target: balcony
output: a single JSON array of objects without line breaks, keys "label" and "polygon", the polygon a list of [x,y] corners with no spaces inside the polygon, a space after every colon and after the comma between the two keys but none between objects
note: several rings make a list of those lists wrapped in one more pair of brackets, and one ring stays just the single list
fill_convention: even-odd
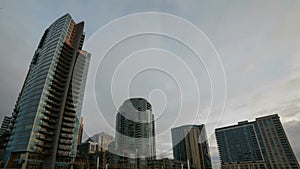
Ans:
[{"label": "balcony", "polygon": [[72,145],[73,144],[72,140],[63,139],[59,139],[59,143],[63,145]]},{"label": "balcony", "polygon": [[57,76],[54,76],[53,81],[52,79],[52,83],[56,83],[58,85],[62,85],[66,83],[66,79],[62,79]]},{"label": "balcony", "polygon": [[66,79],[66,77],[61,77],[65,75],[61,75],[63,74],[61,73],[57,70],[56,70],[54,75],[54,79],[58,80],[59,81],[65,83]]},{"label": "balcony", "polygon": [[43,121],[51,123],[56,123],[56,120],[50,118],[46,116],[45,116],[41,118]]},{"label": "balcony", "polygon": [[59,155],[57,156],[70,156],[70,153],[67,151],[58,150],[57,154]]},{"label": "balcony", "polygon": [[74,129],[61,128],[61,132],[66,133],[73,134],[74,133]]},{"label": "balcony", "polygon": [[47,144],[40,142],[39,142],[35,144],[36,146],[41,147],[47,149],[48,149],[52,148],[51,144]]},{"label": "balcony", "polygon": [[67,151],[71,151],[72,150],[72,146],[66,145],[59,145],[58,148],[60,150]]},{"label": "balcony", "polygon": [[48,149],[46,149],[46,150],[38,146],[34,148],[34,151],[40,154],[50,155],[48,154],[50,154],[50,150]]},{"label": "balcony", "polygon": [[48,93],[48,95],[47,93],[48,97],[54,100],[56,100],[56,102],[57,102],[61,101],[56,97],[58,96],[51,94],[53,93]]},{"label": "balcony", "polygon": [[64,92],[64,86],[59,82],[55,80],[57,79],[53,79],[51,82],[51,86],[50,91],[53,92],[53,93],[56,97],[57,95],[62,93],[63,90]]},{"label": "balcony", "polygon": [[64,122],[63,121],[62,126],[63,126],[67,128],[74,128],[73,124],[71,123],[72,124]]},{"label": "balcony", "polygon": [[76,117],[76,113],[74,112],[64,112],[64,115],[69,117],[74,118]]},{"label": "balcony", "polygon": [[66,108],[71,109],[75,109],[75,107],[74,103],[70,102],[67,102],[66,104]]},{"label": "balcony", "polygon": [[65,75],[65,74],[69,73],[65,70],[65,66],[64,68],[61,64],[58,64],[56,70],[60,71],[61,73]]},{"label": "balcony", "polygon": [[67,78],[66,74],[67,72],[60,67],[62,66],[58,66],[55,72],[55,75],[58,75],[60,78],[65,79]]},{"label": "balcony", "polygon": [[59,110],[54,107],[47,104],[46,106],[45,104],[45,108],[52,111],[56,111]]},{"label": "balcony", "polygon": [[79,98],[79,96],[73,95],[68,95],[67,99],[69,100],[73,100],[73,103],[78,103],[76,102]]},{"label": "balcony", "polygon": [[49,129],[53,129],[52,130],[56,128],[52,125],[47,124],[49,123],[41,123],[41,126]]},{"label": "balcony", "polygon": [[60,136],[60,138],[65,139],[72,140],[73,139],[73,135],[71,134],[65,134],[61,133]]},{"label": "balcony", "polygon": [[61,91],[65,90],[64,89],[64,83],[62,83],[56,79],[55,78],[51,81],[52,83],[51,87],[55,87],[53,88]]},{"label": "balcony", "polygon": [[50,131],[45,130],[47,129],[44,129],[37,131],[42,134],[49,135],[54,135],[54,132]]},{"label": "balcony", "polygon": [[55,107],[59,107],[59,102],[53,100],[55,99],[48,98],[46,102],[48,103],[46,104],[50,104],[48,105]]},{"label": "balcony", "polygon": [[37,139],[38,139],[42,141],[52,142],[52,139],[45,137],[47,136],[42,135],[38,134],[40,135],[37,135]]},{"label": "balcony", "polygon": [[58,117],[56,114],[52,113],[49,111],[43,111],[42,113],[46,115],[51,117],[56,118]]},{"label": "balcony", "polygon": [[71,123],[75,123],[75,119],[73,118],[67,117],[63,117],[63,121],[65,121]]},{"label": "balcony", "polygon": [[71,58],[73,57],[69,57],[67,56],[72,56],[72,52],[73,54],[72,50],[71,50],[64,48],[63,49],[61,52],[65,55],[61,55],[60,59],[64,59],[66,63],[70,63],[72,59]]},{"label": "balcony", "polygon": [[66,104],[65,108],[67,111],[71,111],[75,113],[76,111],[75,112],[75,107],[73,107],[75,106],[71,107],[67,105]]}]

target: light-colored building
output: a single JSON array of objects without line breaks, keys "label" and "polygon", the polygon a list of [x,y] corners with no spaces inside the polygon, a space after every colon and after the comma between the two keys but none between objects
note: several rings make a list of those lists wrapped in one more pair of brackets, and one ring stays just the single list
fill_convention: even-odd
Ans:
[{"label": "light-colored building", "polygon": [[108,147],[111,142],[114,141],[114,137],[109,134],[108,134],[104,132],[102,132],[100,133],[96,134],[90,138],[98,144],[98,151],[104,151],[108,150]]},{"label": "light-colored building", "polygon": [[80,117],[79,125],[78,136],[78,141],[77,141],[79,145],[82,141],[83,133],[83,117]]}]

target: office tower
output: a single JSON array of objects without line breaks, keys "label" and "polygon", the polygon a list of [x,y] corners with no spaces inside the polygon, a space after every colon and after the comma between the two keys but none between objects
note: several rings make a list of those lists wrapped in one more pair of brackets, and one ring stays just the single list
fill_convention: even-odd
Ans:
[{"label": "office tower", "polygon": [[100,133],[96,134],[90,138],[98,144],[98,151],[104,151],[108,150],[108,147],[111,142],[114,141],[114,137],[109,134],[108,134],[104,132],[102,132]]},{"label": "office tower", "polygon": [[209,147],[207,139],[206,132],[204,124],[200,125],[186,125],[174,128],[171,129],[172,136],[173,152],[174,159],[177,160],[186,162],[188,161],[190,165],[198,169],[210,169],[212,168],[211,164],[211,160],[209,151]]},{"label": "office tower", "polygon": [[237,125],[221,128],[215,130],[217,142],[221,160],[221,164],[222,168],[225,168],[246,166],[249,168],[251,167],[266,168],[265,162],[264,162],[260,147],[253,122],[244,121],[239,123]]},{"label": "office tower", "polygon": [[82,50],[83,42],[85,36],[83,32],[84,24],[83,22],[76,24],[68,13],[57,20],[45,31],[35,52],[22,88],[16,103],[13,113],[13,117],[15,121],[7,149],[9,153],[6,154],[7,167],[18,168],[67,168],[76,156],[79,125],[82,103],[90,57],[89,53]]},{"label": "office tower", "polygon": [[273,169],[278,168],[299,169],[299,165],[290,145],[287,137],[278,115],[274,113],[274,115],[265,116],[265,117],[256,118],[256,121],[249,122],[247,121],[240,122],[236,125],[219,128],[215,130],[221,162],[221,168],[225,169],[234,167],[251,168],[268,168]]},{"label": "office tower", "polygon": [[78,137],[77,144],[80,144],[82,142],[83,128],[83,117],[80,117],[79,126]]},{"label": "office tower", "polygon": [[119,155],[128,157],[133,158],[155,158],[156,154],[155,145],[155,129],[154,116],[152,113],[152,108],[150,103],[146,99],[140,98],[132,98],[125,101],[121,107],[120,107],[116,117],[116,149]]}]

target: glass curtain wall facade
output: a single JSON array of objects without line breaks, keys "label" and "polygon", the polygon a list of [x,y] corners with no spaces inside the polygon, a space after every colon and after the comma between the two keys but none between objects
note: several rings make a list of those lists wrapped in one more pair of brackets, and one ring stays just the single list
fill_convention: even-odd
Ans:
[{"label": "glass curtain wall facade", "polygon": [[155,139],[155,129],[154,116],[152,113],[152,108],[150,103],[146,100],[142,98],[132,98],[125,101],[121,107],[120,107],[116,117],[116,150],[119,155],[124,156],[135,158],[150,158],[155,159],[156,154]]},{"label": "glass curtain wall facade", "polygon": [[256,117],[256,121],[250,122],[246,121],[240,122],[236,125],[219,128],[215,130],[221,162],[221,168],[225,169],[234,168],[263,168],[274,169],[278,168],[295,169],[299,169],[299,165],[290,145],[287,137],[278,115],[275,114],[273,115],[257,118]]},{"label": "glass curtain wall facade", "polygon": [[216,137],[218,145],[222,168],[231,168],[231,167],[235,168],[243,166],[243,167],[247,166],[252,167],[266,168],[266,167],[258,140],[253,122],[244,121],[238,123],[238,125],[221,128],[216,130]]},{"label": "glass curtain wall facade", "polygon": [[64,168],[68,167],[76,155],[79,125],[82,103],[90,58],[90,54],[82,49],[83,42],[85,36],[83,32],[84,22],[76,24],[68,13],[57,20],[45,31],[35,52],[32,60],[23,86],[16,103],[13,113],[14,123],[7,149],[6,160],[6,167],[27,168]]},{"label": "glass curtain wall facade", "polygon": [[188,160],[192,167],[193,166],[198,169],[210,169],[212,168],[210,155],[208,142],[207,141],[205,126],[203,124],[201,125],[187,125],[174,128],[171,129],[172,136],[173,152],[174,159],[177,160],[187,162]]}]

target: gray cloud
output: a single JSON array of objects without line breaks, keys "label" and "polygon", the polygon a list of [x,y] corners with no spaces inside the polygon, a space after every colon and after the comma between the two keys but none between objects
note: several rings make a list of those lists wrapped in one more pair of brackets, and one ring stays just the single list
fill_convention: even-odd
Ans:
[{"label": "gray cloud", "polygon": [[[300,34],[299,30],[300,22],[299,18],[300,12],[300,1],[240,1],[233,3],[217,1],[173,1],[169,0],[165,1],[156,0],[152,1],[136,1],[132,0],[122,1],[98,1],[94,0],[76,1],[53,1],[49,2],[27,1],[23,3],[11,0],[3,0],[0,5],[0,37],[1,54],[0,71],[1,84],[0,93],[0,120],[11,112],[29,66],[33,54],[44,30],[56,19],[69,11],[76,21],[84,20],[87,39],[102,26],[112,20],[125,15],[138,12],[152,11],[167,12],[187,19],[197,26],[206,33],[217,49],[222,59],[227,77],[228,100],[224,114],[219,126],[234,124],[238,121],[247,119],[251,120],[258,116],[271,113],[279,113],[295,153],[299,159],[300,149],[298,145],[299,139],[297,130],[300,126],[299,107],[300,64],[299,55]],[[100,112],[90,105],[94,95],[87,90],[85,97],[83,113],[85,121],[86,134],[90,135],[102,131],[113,132],[103,120]],[[197,119],[197,123],[205,123],[210,95],[208,88],[207,76],[202,67],[185,57],[198,76],[203,91],[201,108],[202,116]],[[155,45],[175,51],[182,48],[180,44],[172,43],[162,39],[146,40],[150,46]],[[166,132],[158,139],[159,143],[163,142],[159,148],[158,153],[171,149],[170,132]],[[214,167],[219,165],[214,135],[209,139]],[[188,108],[184,110],[186,117],[182,121],[193,123],[190,119],[193,112]],[[218,113],[211,113],[212,121],[207,122],[208,127],[220,118]],[[189,55],[188,51],[178,50],[177,54],[183,57]],[[191,106],[195,104],[193,99],[186,99],[184,103]],[[176,103],[176,98],[170,99],[170,104]],[[112,120],[116,112],[112,112]],[[90,77],[87,81],[94,81]],[[212,67],[212,71],[218,69]],[[163,127],[162,123],[157,125]],[[111,78],[107,74],[107,79]],[[156,84],[152,82],[150,86]]]}]

